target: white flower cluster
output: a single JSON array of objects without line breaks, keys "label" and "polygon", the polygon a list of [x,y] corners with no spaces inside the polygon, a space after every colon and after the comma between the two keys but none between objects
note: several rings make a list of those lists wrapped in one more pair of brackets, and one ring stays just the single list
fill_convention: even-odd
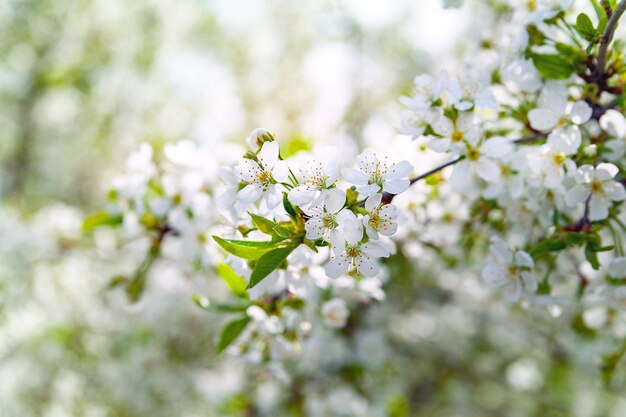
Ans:
[{"label": "white flower cluster", "polygon": [[[383,201],[383,192],[394,196],[409,188],[408,176],[414,169],[408,161],[391,164],[385,159],[381,162],[374,153],[367,151],[357,157],[358,169],[346,168],[339,170],[331,148],[327,151],[329,156],[321,161],[308,157],[301,158],[293,164],[297,175],[285,160],[279,160],[279,146],[270,133],[262,130],[255,130],[252,135],[260,135],[266,138],[256,154],[248,154],[237,166],[237,176],[225,174],[230,188],[223,195],[231,197],[223,199],[236,218],[241,218],[253,203],[258,203],[257,208],[259,212],[279,220],[288,220],[290,215],[295,223],[300,223],[304,230],[293,230],[294,234],[303,234],[302,238],[314,243],[312,248],[329,245],[331,258],[324,268],[328,277],[337,278],[353,269],[367,277],[377,276],[379,269],[376,259],[390,255],[389,244],[380,238],[392,236],[397,230],[398,211],[394,205]],[[336,186],[342,181],[340,171],[344,181],[357,186],[347,192]],[[289,213],[280,204],[283,200],[283,194],[294,213]]]},{"label": "white flower cluster", "polygon": [[[406,108],[402,115],[399,132],[410,136],[435,153],[446,154],[447,162],[440,167],[453,166],[449,179],[454,191],[464,196],[470,210],[481,212],[489,224],[499,226],[480,229],[480,235],[495,235],[483,274],[486,281],[496,287],[506,287],[509,301],[536,300],[552,293],[552,281],[563,272],[553,264],[567,256],[582,276],[588,276],[587,269],[610,272],[605,277],[615,277],[615,265],[623,254],[621,237],[626,231],[621,203],[626,199],[623,159],[625,152],[626,120],[618,108],[622,85],[610,74],[620,68],[609,62],[607,72],[601,75],[596,60],[578,58],[574,53],[582,42],[591,40],[579,22],[588,16],[579,17],[574,32],[566,32],[555,22],[563,18],[572,1],[560,2],[532,2],[527,11],[518,7],[510,23],[501,28],[507,36],[490,38],[463,64],[460,78],[443,71],[436,79],[427,74],[416,77],[412,96],[400,99]],[[537,270],[547,277],[539,289],[532,270]],[[474,232],[479,232],[477,225],[469,225]],[[509,246],[524,249],[511,252]],[[586,52],[594,51],[592,42]]]}]

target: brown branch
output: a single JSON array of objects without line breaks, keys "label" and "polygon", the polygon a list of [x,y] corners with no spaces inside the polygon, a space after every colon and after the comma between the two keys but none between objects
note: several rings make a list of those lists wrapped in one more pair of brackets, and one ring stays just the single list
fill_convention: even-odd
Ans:
[{"label": "brown branch", "polygon": [[[449,166],[453,165],[462,160],[465,159],[465,156],[461,156],[453,160],[449,161],[430,170],[426,172],[415,177],[409,179],[410,185],[412,185],[420,180],[425,178],[438,172],[444,169]],[[390,203],[397,194],[387,193],[389,192],[383,192],[382,203],[386,204]]]},{"label": "brown branch", "polygon": [[603,77],[606,72],[606,64],[609,44],[611,43],[620,18],[626,10],[626,0],[622,0],[611,14],[609,18],[604,32],[602,36],[597,60],[596,72],[599,77]]}]

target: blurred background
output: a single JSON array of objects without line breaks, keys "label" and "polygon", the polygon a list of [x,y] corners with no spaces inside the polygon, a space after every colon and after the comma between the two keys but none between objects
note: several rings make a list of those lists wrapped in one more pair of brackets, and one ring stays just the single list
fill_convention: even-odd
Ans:
[{"label": "blurred background", "polygon": [[127,156],[144,141],[158,147],[186,138],[208,145],[240,144],[251,129],[264,126],[295,151],[317,143],[341,143],[356,150],[370,143],[391,142],[397,135],[399,96],[410,93],[414,76],[452,65],[471,39],[478,39],[490,20],[488,1],[392,0],[293,1],[279,0],[5,0],[0,3],[0,409],[0,416],[349,416],[626,416],[626,397],[603,388],[583,343],[574,355],[551,334],[562,324],[472,300],[456,278],[435,276],[425,268],[400,259],[393,263],[387,301],[367,312],[363,333],[318,348],[344,358],[317,368],[304,360],[295,382],[286,385],[273,375],[214,354],[215,319],[189,302],[192,290],[218,291],[206,275],[179,278],[174,268],[159,267],[152,278],[156,283],[137,306],[107,290],[108,279],[129,259],[105,258],[80,231],[83,217],[103,206],[113,177],[123,170]]}]

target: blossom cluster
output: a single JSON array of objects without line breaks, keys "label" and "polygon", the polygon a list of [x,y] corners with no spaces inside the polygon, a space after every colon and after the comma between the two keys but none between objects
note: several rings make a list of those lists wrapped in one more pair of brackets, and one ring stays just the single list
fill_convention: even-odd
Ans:
[{"label": "blossom cluster", "polygon": [[[514,8],[503,2],[511,20],[492,28],[453,75],[443,69],[437,77],[426,74],[415,77],[411,97],[403,97],[398,133],[410,136],[430,160],[442,160],[441,165],[415,172],[410,161],[391,161],[368,150],[355,157],[353,166],[339,166],[339,150],[314,146],[313,151],[283,154],[275,135],[264,129],[256,129],[247,137],[248,151],[236,162],[233,157],[210,164],[213,150],[197,151],[189,141],[166,148],[163,164],[155,164],[147,147],[130,160],[130,173],[115,184],[114,208],[92,222],[96,224],[124,224],[124,229],[148,238],[146,259],[132,276],[118,278],[132,298],[139,297],[151,265],[171,242],[177,242],[183,266],[216,270],[238,300],[224,303],[200,295],[194,298],[198,306],[238,315],[224,327],[216,346],[254,362],[267,362],[282,372],[282,360],[299,357],[311,333],[322,326],[350,331],[352,314],[360,305],[384,298],[383,286],[389,275],[384,259],[397,253],[400,259],[412,259],[416,271],[423,263],[442,276],[453,271],[479,276],[490,286],[502,289],[508,302],[570,320],[574,329],[588,335],[606,324],[617,337],[623,334],[626,274],[623,238],[626,233],[625,192],[626,119],[623,114],[623,55],[619,45],[605,42],[613,8],[594,8],[597,24],[584,11],[570,24],[572,2],[545,1]],[[218,172],[204,173],[205,168],[225,164]],[[223,185],[215,187],[210,175],[221,177]]]}]

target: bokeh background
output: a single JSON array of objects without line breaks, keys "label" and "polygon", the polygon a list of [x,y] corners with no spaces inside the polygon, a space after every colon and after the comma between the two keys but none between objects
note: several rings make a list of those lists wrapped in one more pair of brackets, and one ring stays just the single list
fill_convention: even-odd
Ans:
[{"label": "bokeh background", "polygon": [[251,129],[265,126],[294,151],[320,143],[340,143],[356,152],[367,144],[391,142],[397,136],[399,97],[410,92],[414,76],[425,71],[435,75],[443,66],[453,66],[470,41],[480,39],[494,17],[487,1],[393,0],[292,1],[280,0],[5,0],[0,3],[0,401],[0,416],[325,416],[626,416],[626,399],[621,391],[602,387],[596,366],[590,359],[597,347],[564,330],[563,322],[510,309],[502,304],[485,305],[475,282],[458,275],[442,275],[401,257],[391,262],[386,301],[368,309],[361,334],[327,340],[296,366],[296,379],[287,385],[269,371],[214,354],[214,342],[221,318],[196,308],[188,296],[195,291],[218,293],[224,290],[211,274],[182,274],[166,262],[155,269],[148,292],[137,305],[107,287],[110,277],[137,260],[130,253],[113,259],[108,235],[87,236],[81,232],[82,218],[103,206],[113,178],[123,170],[127,155],[146,141],[157,148],[185,138],[218,148],[240,143]]}]

